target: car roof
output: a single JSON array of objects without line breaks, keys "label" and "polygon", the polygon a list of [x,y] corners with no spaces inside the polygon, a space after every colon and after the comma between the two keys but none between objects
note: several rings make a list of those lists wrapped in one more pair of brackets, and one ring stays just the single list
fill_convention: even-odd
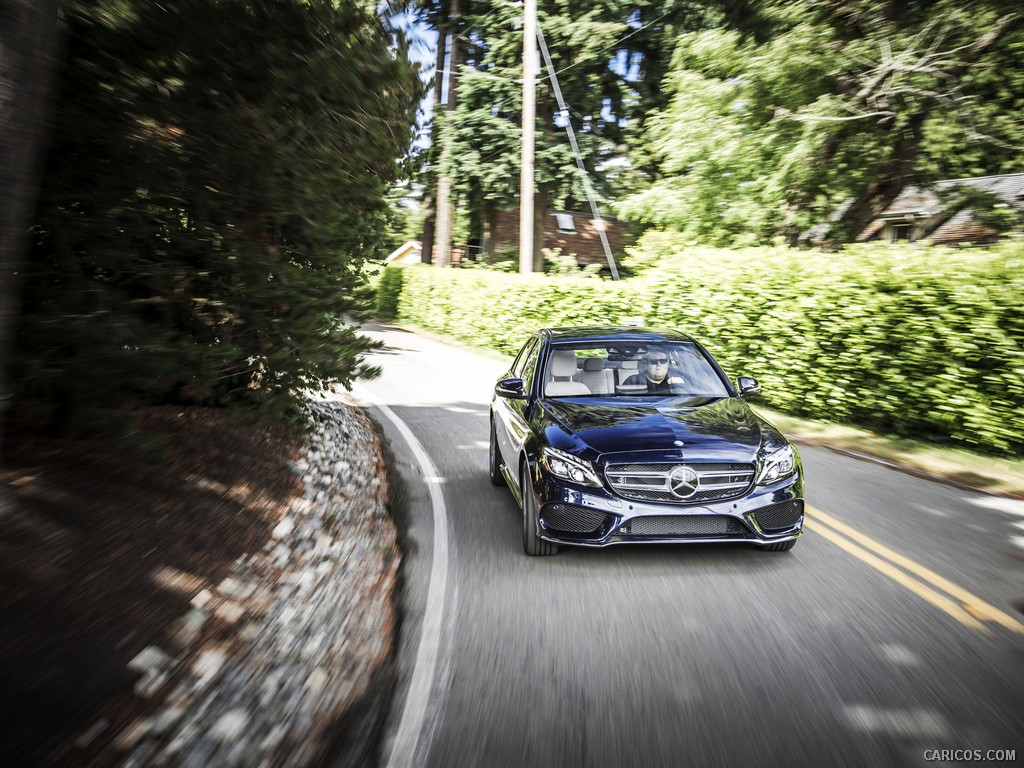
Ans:
[{"label": "car roof", "polygon": [[585,327],[563,327],[542,329],[541,332],[555,342],[572,341],[611,340],[609,339],[652,342],[659,341],[696,341],[690,336],[677,330],[665,329],[655,329],[638,327],[602,326],[589,326]]}]

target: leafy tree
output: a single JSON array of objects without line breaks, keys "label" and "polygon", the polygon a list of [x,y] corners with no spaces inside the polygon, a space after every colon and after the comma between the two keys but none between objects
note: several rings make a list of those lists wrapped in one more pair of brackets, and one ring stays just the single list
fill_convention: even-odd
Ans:
[{"label": "leafy tree", "polygon": [[729,244],[768,240],[781,235],[794,244],[802,233],[847,202],[834,222],[832,237],[849,242],[907,183],[1019,170],[1019,148],[1024,145],[1024,125],[1017,119],[1024,90],[1024,72],[1019,65],[1024,33],[1016,4],[1002,0],[920,3],[909,0],[838,0],[811,4],[784,0],[759,5],[759,29],[740,28],[734,15],[723,14],[720,28],[681,36],[665,86],[672,100],[649,120],[641,155],[657,173],[651,188],[624,201],[622,213],[658,226],[674,227],[708,243]]},{"label": "leafy tree", "polygon": [[360,357],[369,344],[342,323],[343,314],[363,305],[362,260],[377,254],[385,228],[387,185],[400,174],[397,160],[407,150],[421,84],[393,30],[354,0],[190,0],[162,5],[142,0],[77,0],[69,6],[70,46],[30,260],[25,274],[26,300],[18,342],[17,371],[23,392],[53,395],[59,402],[60,422],[67,429],[80,405],[130,398],[208,403],[257,402],[277,410],[288,408],[301,389],[343,382],[368,372]]},{"label": "leafy tree", "polygon": [[[680,29],[706,23],[706,4],[681,0],[659,3],[648,0],[610,0],[582,5],[564,0],[540,0],[537,20],[543,30],[586,164],[599,194],[613,195],[607,179],[620,177],[599,172],[612,160],[624,158],[625,125],[641,122],[647,111],[662,102],[657,84],[667,64],[665,50]],[[476,233],[485,230],[499,209],[517,200],[520,152],[522,44],[522,9],[509,3],[478,0],[463,3],[463,15],[456,30],[466,46],[465,63],[460,70],[458,108],[445,118],[446,124],[435,136],[435,142],[451,141],[451,166],[443,169],[451,174]],[[585,196],[547,72],[541,72],[538,87],[535,208],[537,217],[550,207],[580,208]],[[542,254],[538,242],[533,249],[539,263]],[[542,227],[534,227],[539,241]]]}]

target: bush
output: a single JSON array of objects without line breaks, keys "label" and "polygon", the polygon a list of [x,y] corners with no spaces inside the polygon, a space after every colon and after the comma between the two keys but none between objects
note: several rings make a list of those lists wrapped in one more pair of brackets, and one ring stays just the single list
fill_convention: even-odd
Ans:
[{"label": "bush", "polygon": [[399,268],[384,268],[380,274],[377,285],[376,300],[376,316],[382,320],[394,320],[398,314],[398,304],[402,288],[404,272]]},{"label": "bush", "polygon": [[1024,320],[1024,244],[1008,243],[989,249],[951,249],[878,246],[854,246],[840,255],[776,248],[737,251],[677,246],[665,235],[650,235],[638,243],[635,261],[649,266],[641,278],[614,282],[583,278],[506,275],[472,271],[407,268],[396,317],[511,355],[537,327],[614,324],[638,321],[650,326],[678,328],[700,339],[733,376],[744,373],[761,379],[770,406],[794,415],[856,425],[887,434],[968,445],[983,451],[1013,453],[1024,448]]}]

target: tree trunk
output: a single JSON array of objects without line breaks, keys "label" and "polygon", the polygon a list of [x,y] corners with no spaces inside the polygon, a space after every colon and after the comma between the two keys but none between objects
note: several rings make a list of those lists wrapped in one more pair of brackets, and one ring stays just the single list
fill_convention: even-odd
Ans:
[{"label": "tree trunk", "polygon": [[[437,195],[437,254],[435,262],[438,266],[445,267],[450,266],[452,259],[451,248],[454,214],[454,207],[451,200],[451,178],[447,171],[451,153],[450,127],[446,125],[442,127],[446,135],[442,142],[442,148],[440,161],[441,171],[438,178]],[[449,16],[452,27],[448,58],[448,86],[446,112],[446,118],[452,118],[457,105],[457,74],[460,63],[459,49],[458,22],[460,15],[459,0],[450,0],[450,11]]]},{"label": "tree trunk", "polygon": [[[436,266],[443,267],[451,266],[451,258],[452,217],[453,213],[450,200],[451,194],[451,180],[447,173],[442,172],[439,176],[437,190],[437,216],[436,239],[436,253],[433,261]],[[442,162],[447,158],[447,152],[442,152]]]},{"label": "tree trunk", "polygon": [[[436,185],[428,185],[423,201],[423,220],[421,262],[429,264],[433,263],[436,219],[435,196]],[[434,148],[438,137],[437,124],[437,119],[442,101],[442,94],[443,76],[445,61],[445,46],[442,38],[439,34],[435,63],[435,83],[434,87],[431,138],[431,155],[436,158],[438,154]],[[436,23],[439,30],[443,27],[447,17],[442,16]]]},{"label": "tree trunk", "polygon": [[433,194],[429,192],[425,195],[423,202],[424,217],[423,222],[423,228],[421,238],[421,263],[431,264],[433,260],[433,248],[435,237],[435,228],[436,214],[434,208],[435,203]]},{"label": "tree trunk", "polygon": [[826,249],[834,247],[836,242],[849,243],[854,242],[860,233],[900,194],[913,171],[920,149],[920,140],[917,129],[922,121],[915,118],[913,132],[914,136],[899,140],[893,146],[889,160],[876,176],[861,192],[833,226],[828,239],[825,244]]},{"label": "tree trunk", "polygon": [[0,0],[0,442],[3,437],[3,420],[11,395],[7,366],[13,330],[20,312],[20,275],[25,257],[28,224],[35,208],[41,180],[41,168],[47,144],[50,111],[60,49],[59,0]]},{"label": "tree trunk", "polygon": [[485,263],[493,263],[496,256],[496,246],[497,240],[496,236],[498,224],[498,206],[492,201],[484,201],[484,218],[482,244],[482,255]]},{"label": "tree trunk", "polygon": [[542,250],[544,246],[546,215],[552,185],[548,183],[538,183],[534,199],[534,249],[533,256],[534,272],[543,272],[543,255]]}]

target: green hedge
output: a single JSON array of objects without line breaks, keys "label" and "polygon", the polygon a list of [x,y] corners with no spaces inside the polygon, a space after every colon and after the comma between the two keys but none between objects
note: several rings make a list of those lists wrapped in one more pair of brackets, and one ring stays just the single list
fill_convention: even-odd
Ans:
[{"label": "green hedge", "polygon": [[1020,453],[1024,445],[1024,243],[1010,243],[991,249],[956,250],[905,246],[861,246],[836,254],[770,248],[735,251],[677,246],[670,235],[647,234],[631,254],[634,264],[647,267],[641,276],[620,282],[583,278],[509,275],[478,270],[441,270],[419,267],[386,270],[386,302],[396,318],[512,355],[536,327],[640,322],[648,326],[678,328],[700,339],[732,375],[749,374],[761,380],[768,405],[793,415],[851,424],[887,434],[971,445],[987,452]]},{"label": "green hedge", "polygon": [[384,268],[379,277],[376,288],[376,306],[375,313],[378,318],[384,320],[394,320],[398,315],[398,306],[403,284],[403,273],[401,269],[395,268]]}]

